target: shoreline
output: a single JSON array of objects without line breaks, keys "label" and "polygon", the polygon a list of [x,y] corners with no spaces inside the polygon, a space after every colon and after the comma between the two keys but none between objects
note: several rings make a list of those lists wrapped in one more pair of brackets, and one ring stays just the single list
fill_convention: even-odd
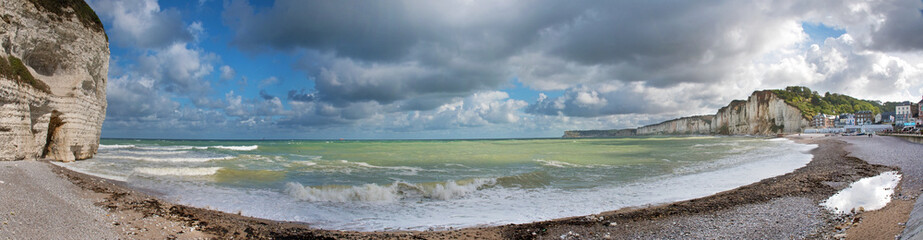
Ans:
[{"label": "shoreline", "polygon": [[184,231],[178,234],[200,231],[201,237],[224,238],[322,238],[405,239],[414,238],[437,239],[464,239],[603,238],[674,238],[682,236],[696,238],[734,237],[743,238],[837,238],[849,227],[842,222],[852,221],[856,216],[837,217],[827,212],[817,204],[858,179],[871,176],[897,168],[871,164],[850,155],[846,148],[850,144],[835,138],[816,138],[789,136],[800,143],[819,144],[811,153],[814,158],[805,166],[786,174],[701,198],[657,205],[618,209],[593,215],[564,218],[530,223],[436,231],[363,232],[316,229],[307,223],[275,221],[169,203],[114,181],[77,172],[46,162],[53,172],[83,189],[100,195],[95,204],[117,215],[132,215],[139,219],[156,218],[180,224],[194,231]]}]

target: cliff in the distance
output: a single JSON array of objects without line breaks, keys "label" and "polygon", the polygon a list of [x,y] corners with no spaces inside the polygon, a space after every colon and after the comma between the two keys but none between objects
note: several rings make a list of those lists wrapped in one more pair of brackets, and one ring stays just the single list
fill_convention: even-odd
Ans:
[{"label": "cliff in the distance", "polygon": [[16,160],[40,158],[44,157],[61,161],[72,161],[91,157],[97,152],[101,127],[105,116],[106,104],[106,86],[109,56],[108,40],[99,19],[89,6],[81,0],[2,0],[0,6],[0,91],[0,160]]},{"label": "cliff in the distance", "polygon": [[[722,108],[714,115],[708,115],[687,117],[666,121],[661,123],[644,126],[636,129],[567,131],[563,137],[568,138],[628,136],[635,135],[686,135],[690,134],[705,135],[770,135],[784,133],[797,133],[810,126],[810,121],[803,116],[802,111],[788,103],[770,90],[755,91],[746,101],[742,100],[732,101],[729,105]],[[621,134],[607,134],[609,133],[623,133]],[[634,134],[625,134],[630,132]]]}]

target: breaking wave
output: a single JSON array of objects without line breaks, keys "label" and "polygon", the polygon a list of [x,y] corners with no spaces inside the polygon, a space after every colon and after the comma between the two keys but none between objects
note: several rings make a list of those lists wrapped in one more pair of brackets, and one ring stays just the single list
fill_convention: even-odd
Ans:
[{"label": "breaking wave", "polygon": [[258,149],[258,145],[251,145],[249,146],[212,146],[209,148],[214,148],[221,149],[239,151],[250,151]]},{"label": "breaking wave", "polygon": [[511,188],[537,188],[549,185],[551,177],[547,172],[540,171],[496,178],[478,178],[455,181],[420,183],[408,183],[400,181],[394,182],[388,185],[366,184],[359,186],[327,185],[323,186],[304,186],[299,183],[293,182],[286,183],[284,192],[300,200],[315,202],[348,202],[352,201],[371,202],[389,202],[407,199],[423,199],[446,200],[459,199],[479,190],[497,186]]},{"label": "breaking wave", "polygon": [[135,168],[134,171],[140,173],[148,175],[163,176],[204,176],[213,175],[223,168],[219,167],[201,167],[199,168]]},{"label": "breaking wave", "polygon": [[496,183],[496,179],[474,179],[465,181],[451,181],[436,183],[417,183],[395,182],[389,185],[366,184],[359,186],[341,186],[337,185],[319,186],[304,186],[299,183],[288,182],[285,187],[285,192],[291,196],[304,201],[321,202],[348,202],[352,201],[373,202],[388,202],[406,199],[419,199],[423,198],[441,200],[447,200],[460,198],[478,190]]},{"label": "breaking wave", "polygon": [[114,149],[120,149],[133,148],[136,146],[134,145],[121,145],[117,144],[113,145],[108,145],[100,144],[99,147],[99,149],[107,149],[105,150]]}]

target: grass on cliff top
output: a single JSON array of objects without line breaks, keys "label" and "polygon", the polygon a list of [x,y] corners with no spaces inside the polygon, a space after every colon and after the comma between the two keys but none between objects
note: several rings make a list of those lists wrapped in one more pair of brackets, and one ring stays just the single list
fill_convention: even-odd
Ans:
[{"label": "grass on cliff top", "polygon": [[[69,18],[75,15],[79,21],[89,28],[99,32],[105,33],[103,25],[100,19],[90,6],[83,0],[28,0],[31,2],[38,8],[44,9],[57,15],[65,18]],[[72,8],[73,12],[64,11],[67,8]],[[107,42],[109,38],[106,36]]]},{"label": "grass on cliff top", "polygon": [[781,90],[771,90],[778,96],[788,103],[802,111],[802,115],[808,119],[812,119],[816,115],[820,113],[829,114],[853,113],[865,110],[871,111],[875,114],[882,112],[887,112],[886,105],[878,101],[863,100],[854,98],[850,96],[827,92],[822,96],[806,87],[796,86],[791,86]]},{"label": "grass on cliff top", "polygon": [[40,80],[35,78],[29,71],[19,58],[10,55],[7,59],[0,57],[0,75],[14,81],[21,83],[26,84],[46,93],[50,93],[50,86]]}]

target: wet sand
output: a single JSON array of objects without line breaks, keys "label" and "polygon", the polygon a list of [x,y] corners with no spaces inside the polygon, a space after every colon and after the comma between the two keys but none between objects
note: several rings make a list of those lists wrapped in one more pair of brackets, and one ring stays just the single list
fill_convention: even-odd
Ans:
[{"label": "wet sand", "polygon": [[[19,183],[8,187],[0,183],[0,216],[11,206],[22,211],[37,209],[56,212],[89,209],[64,215],[64,225],[96,229],[77,238],[109,239],[113,238],[169,238],[192,239],[198,238],[313,239],[587,239],[657,239],[696,238],[775,239],[787,238],[802,239],[822,239],[871,236],[883,239],[892,239],[904,229],[893,221],[906,221],[910,204],[915,196],[902,195],[882,210],[845,216],[834,216],[818,204],[854,181],[905,166],[866,152],[871,150],[850,148],[845,137],[794,136],[795,141],[818,144],[818,148],[812,151],[814,159],[807,165],[790,173],[706,197],[666,204],[616,210],[593,215],[522,224],[470,228],[445,231],[360,232],[313,229],[309,223],[282,222],[253,218],[206,209],[173,204],[125,187],[121,183],[79,173],[44,162],[25,161],[0,163],[0,179],[21,178]],[[18,238],[42,236],[73,236],[64,231],[44,232],[44,227],[20,224],[15,228],[0,224],[0,238]],[[37,223],[42,222],[40,210],[18,217]],[[36,195],[43,188],[57,187],[70,188],[67,192],[52,192]],[[900,193],[906,192],[908,179],[920,180],[915,175],[905,174]],[[82,200],[33,201],[29,199],[54,199],[75,197]],[[886,151],[896,145],[883,144],[877,151]],[[26,179],[23,175],[39,175],[43,179]],[[875,158],[871,164],[858,158]],[[30,171],[15,173],[23,166]],[[889,141],[884,136],[871,139]],[[46,184],[37,182],[56,178]],[[87,219],[101,219],[89,224]],[[6,197],[13,192],[17,198]],[[11,219],[0,217],[0,222]]]}]

